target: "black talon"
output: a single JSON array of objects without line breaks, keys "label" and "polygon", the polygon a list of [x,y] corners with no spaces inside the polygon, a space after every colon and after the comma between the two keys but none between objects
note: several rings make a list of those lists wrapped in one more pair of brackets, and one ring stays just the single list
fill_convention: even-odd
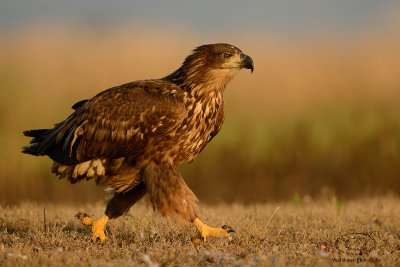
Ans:
[{"label": "black talon", "polygon": [[222,225],[224,226],[220,227],[228,233],[237,233],[228,225]]},{"label": "black talon", "polygon": [[87,213],[83,212],[82,213],[81,211],[77,213],[74,217],[75,217],[80,220],[85,217],[90,217]]}]

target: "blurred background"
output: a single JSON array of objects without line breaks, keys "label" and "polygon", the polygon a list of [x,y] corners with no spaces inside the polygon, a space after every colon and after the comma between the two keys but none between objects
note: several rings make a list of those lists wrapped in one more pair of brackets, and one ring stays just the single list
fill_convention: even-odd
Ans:
[{"label": "blurred background", "polygon": [[68,1],[40,0],[2,0],[0,7],[0,203],[13,204],[22,201],[51,201],[80,203],[97,200],[105,193],[91,182],[82,182],[73,186],[50,175],[51,160],[43,157],[37,158],[20,153],[21,147],[30,141],[22,135],[22,130],[48,128],[62,120],[72,112],[70,107],[77,101],[89,98],[109,87],[140,79],[163,77],[177,69],[192,49],[201,44],[223,42],[234,44],[252,57],[255,63],[255,72],[241,71],[225,91],[227,117],[222,130],[192,164],[184,164],[180,168],[187,182],[203,203],[229,202],[233,201],[246,203],[296,199],[305,197],[317,198],[330,193],[343,200],[399,192],[400,184],[400,1],[348,0],[325,1],[317,0],[291,1],[140,1],[72,0]]}]

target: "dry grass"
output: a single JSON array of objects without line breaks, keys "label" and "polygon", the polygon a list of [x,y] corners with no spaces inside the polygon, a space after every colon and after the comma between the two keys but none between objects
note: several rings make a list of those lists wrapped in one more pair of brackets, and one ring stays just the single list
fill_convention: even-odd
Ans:
[{"label": "dry grass", "polygon": [[[184,265],[188,266],[225,265],[235,266],[302,265],[337,266],[333,259],[364,260],[388,266],[400,265],[400,199],[392,196],[379,198],[355,200],[340,205],[332,198],[313,200],[294,201],[290,203],[278,203],[247,206],[235,204],[201,208],[202,217],[210,224],[215,225],[230,224],[238,233],[230,239],[210,239],[205,243],[195,247],[189,239],[194,233],[194,229],[182,229],[153,213],[147,201],[142,201],[132,209],[128,215],[110,222],[108,228],[109,242],[102,244],[90,242],[90,230],[82,225],[73,217],[79,208],[85,208],[98,216],[102,215],[103,205],[68,206],[55,204],[31,204],[27,203],[11,207],[0,207],[0,266],[32,265],[51,266],[137,266],[171,266]],[[370,247],[371,243],[364,243],[364,248],[356,242],[360,240],[350,240],[350,245],[362,251],[363,255],[349,255],[338,250],[346,250],[344,240],[339,239],[337,249],[334,242],[347,233],[368,233],[375,242],[375,247]],[[46,231],[44,230],[43,212],[46,208]],[[358,266],[374,265],[368,262]]]}]

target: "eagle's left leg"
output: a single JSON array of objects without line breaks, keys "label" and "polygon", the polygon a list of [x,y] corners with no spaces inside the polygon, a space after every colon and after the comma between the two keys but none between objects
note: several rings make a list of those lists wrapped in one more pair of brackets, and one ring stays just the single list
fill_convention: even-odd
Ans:
[{"label": "eagle's left leg", "polygon": [[109,219],[113,219],[121,216],[127,213],[132,206],[146,194],[146,188],[143,182],[126,192],[122,193],[116,193],[108,204],[104,216],[96,220],[92,220],[87,214],[77,214],[78,217],[84,225],[92,226],[92,240],[95,241],[99,238],[102,243],[107,239],[104,232],[105,227]]},{"label": "eagle's left leg", "polygon": [[229,237],[233,230],[225,226],[218,228],[211,227],[200,221],[197,214],[196,205],[197,199],[193,192],[188,187],[182,177],[173,165],[166,163],[159,163],[151,162],[144,170],[143,174],[144,181],[152,203],[154,208],[156,208],[162,212],[164,216],[171,216],[177,219],[191,222],[198,229],[198,234],[193,238],[193,242],[206,241],[206,238],[210,236],[219,237]]}]

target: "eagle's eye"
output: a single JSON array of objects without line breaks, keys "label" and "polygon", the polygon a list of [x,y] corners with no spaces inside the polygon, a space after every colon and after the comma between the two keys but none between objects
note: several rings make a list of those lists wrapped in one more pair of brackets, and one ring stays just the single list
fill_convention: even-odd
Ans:
[{"label": "eagle's eye", "polygon": [[227,59],[231,57],[233,55],[230,53],[226,52],[222,54],[223,58],[226,58]]}]

